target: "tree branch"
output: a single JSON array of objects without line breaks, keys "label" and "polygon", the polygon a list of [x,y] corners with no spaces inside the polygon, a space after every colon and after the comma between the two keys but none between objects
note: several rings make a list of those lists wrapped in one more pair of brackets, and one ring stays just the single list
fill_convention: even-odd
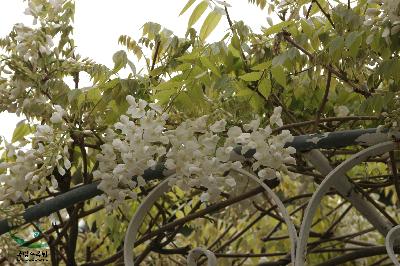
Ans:
[{"label": "tree branch", "polygon": [[308,56],[310,60],[314,64],[318,64],[329,71],[333,74],[338,78],[352,87],[354,92],[358,93],[362,95],[366,98],[370,97],[371,93],[370,92],[363,89],[359,86],[349,79],[343,74],[330,65],[326,65],[317,63],[316,57],[308,51],[293,40],[290,33],[286,31],[283,31],[282,33],[285,40],[289,43]]}]

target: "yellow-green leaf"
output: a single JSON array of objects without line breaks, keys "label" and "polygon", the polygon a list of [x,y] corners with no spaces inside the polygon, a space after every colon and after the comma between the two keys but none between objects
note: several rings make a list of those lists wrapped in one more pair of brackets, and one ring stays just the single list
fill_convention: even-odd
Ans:
[{"label": "yellow-green leaf", "polygon": [[189,0],[185,6],[184,7],[179,14],[179,16],[183,14],[183,13],[187,11],[188,8],[190,8],[196,0]]},{"label": "yellow-green leaf", "polygon": [[114,66],[114,72],[116,72],[122,68],[125,67],[128,61],[126,52],[122,50],[120,50],[114,54],[112,59],[113,59],[115,65]]},{"label": "yellow-green leaf", "polygon": [[31,132],[30,127],[29,125],[24,122],[26,120],[21,120],[17,125],[13,133],[12,139],[12,143],[22,140],[23,138]]},{"label": "yellow-green leaf", "polygon": [[240,40],[238,36],[236,35],[238,34],[234,34],[231,40],[231,43],[234,48],[238,50],[242,49],[241,48]]},{"label": "yellow-green leaf", "polygon": [[183,212],[180,210],[178,210],[175,215],[176,215],[176,218],[179,219],[183,218],[185,216]]},{"label": "yellow-green leaf", "polygon": [[260,79],[262,75],[262,72],[251,72],[240,76],[241,79],[245,81],[256,81]]},{"label": "yellow-green leaf", "polygon": [[188,28],[189,28],[194,24],[197,22],[197,21],[202,15],[207,8],[208,5],[206,1],[203,1],[197,5],[190,17],[188,23]]},{"label": "yellow-green leaf", "polygon": [[275,67],[271,68],[271,73],[273,77],[274,77],[277,82],[283,86],[286,86],[286,77],[284,72],[283,67],[278,65],[279,66],[273,66]]},{"label": "yellow-green leaf", "polygon": [[264,62],[256,65],[250,68],[253,70],[259,71],[264,70],[270,67],[271,65],[271,61],[266,61],[268,62]]},{"label": "yellow-green leaf", "polygon": [[277,33],[282,30],[282,29],[291,25],[292,23],[293,25],[293,20],[287,20],[289,21],[284,21],[268,28],[264,28],[263,31],[265,35],[269,35]]},{"label": "yellow-green leaf", "polygon": [[258,87],[259,92],[266,98],[268,98],[271,92],[271,84],[270,80],[266,79],[262,79]]},{"label": "yellow-green leaf", "polygon": [[219,71],[215,65],[206,57],[201,57],[200,60],[203,65],[204,66],[211,70],[212,72],[213,73],[219,77],[221,77],[221,75]]},{"label": "yellow-green leaf", "polygon": [[221,15],[221,14],[215,11],[212,11],[207,17],[204,22],[201,28],[199,37],[203,40],[205,40],[216,27],[218,24],[222,16]]}]

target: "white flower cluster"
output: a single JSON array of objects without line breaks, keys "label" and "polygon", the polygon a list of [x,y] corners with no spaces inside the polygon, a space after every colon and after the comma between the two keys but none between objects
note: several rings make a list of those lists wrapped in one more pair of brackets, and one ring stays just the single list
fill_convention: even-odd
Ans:
[{"label": "white flower cluster", "polygon": [[34,20],[33,19],[33,24],[36,25],[38,20],[41,16],[54,15],[62,10],[62,7],[66,1],[64,0],[43,0],[39,1],[29,1],[28,6],[25,10],[24,14],[28,15],[33,16]]},{"label": "white flower cluster", "polygon": [[52,40],[52,36],[44,34],[40,29],[34,29],[27,27],[20,23],[14,26],[15,31],[17,35],[15,38],[16,41],[15,48],[18,55],[22,56],[25,61],[28,61],[35,65],[39,58],[40,54],[45,55],[50,55],[52,52],[51,48],[55,45]]},{"label": "white flower cluster", "polygon": [[55,124],[61,123],[63,121],[63,117],[66,113],[64,109],[60,106],[59,105],[55,105],[54,107],[55,111],[50,118],[50,121]]},{"label": "white flower cluster", "polygon": [[[55,167],[61,176],[65,175],[66,171],[71,167],[71,163],[68,158],[69,154],[68,149],[69,145],[72,140],[64,133],[57,132],[51,127],[47,125],[37,125],[37,129],[33,136],[31,141],[33,148],[27,148],[27,141],[22,141],[16,146],[5,142],[6,155],[8,159],[4,162],[0,163],[0,172],[4,172],[0,176],[0,200],[5,207],[12,202],[16,202],[21,200],[25,201],[29,200],[31,195],[43,193],[48,188],[57,189],[58,184],[53,174]],[[50,182],[45,178],[50,176]]]},{"label": "white flower cluster", "polygon": [[[272,135],[271,126],[282,126],[281,113],[282,108],[276,107],[270,119],[270,125],[260,129],[260,118],[256,119],[243,126],[244,131],[239,127],[235,126],[227,129],[225,120],[218,121],[207,127],[208,116],[204,116],[194,120],[186,120],[173,130],[165,130],[167,116],[157,105],[141,100],[136,101],[132,96],[127,96],[127,100],[130,106],[126,114],[120,117],[120,121],[114,125],[114,130],[108,130],[106,137],[106,143],[101,146],[102,152],[97,157],[99,164],[99,169],[93,173],[94,177],[101,180],[98,187],[107,194],[103,197],[109,210],[122,203],[126,197],[136,198],[136,193],[132,189],[138,186],[144,186],[146,182],[142,176],[145,170],[163,162],[167,169],[176,173],[176,177],[171,180],[170,185],[176,185],[185,190],[195,187],[203,187],[207,189],[201,196],[202,201],[215,201],[223,190],[231,189],[237,185],[237,179],[228,174],[231,168],[241,168],[243,164],[239,161],[230,161],[231,156],[235,147],[242,146],[242,155],[251,149],[256,150],[252,160],[252,170],[257,171],[260,178],[265,179],[279,177],[282,172],[289,173],[286,164],[295,164],[295,160],[291,155],[295,152],[294,148],[283,146],[293,138],[287,129],[283,131],[278,135]],[[137,175],[137,183],[131,179]]]},{"label": "white flower cluster", "polygon": [[385,38],[391,36],[389,35],[394,35],[400,32],[400,16],[399,12],[400,2],[397,0],[368,0],[367,2],[370,6],[366,11],[366,15],[364,24],[368,26],[373,26],[373,29],[378,29],[383,27],[382,36]]},{"label": "white flower cluster", "polygon": [[[154,166],[161,156],[164,156],[166,152],[164,145],[168,143],[168,138],[162,135],[164,128],[166,117],[157,115],[157,109],[153,105],[149,105],[150,110],[144,110],[149,104],[141,99],[138,104],[132,96],[128,96],[127,99],[130,105],[127,114],[130,116],[122,115],[119,122],[115,124],[115,129],[118,133],[111,130],[107,130],[106,140],[107,142],[101,146],[103,152],[96,157],[99,162],[99,170],[93,172],[94,178],[101,178],[101,182],[98,187],[119,203],[123,201],[127,196],[136,198],[136,194],[132,189],[137,186],[142,186],[146,183],[141,176],[147,168]],[[136,183],[132,180],[132,176],[139,176]],[[128,189],[119,189],[119,185],[128,187]]]}]

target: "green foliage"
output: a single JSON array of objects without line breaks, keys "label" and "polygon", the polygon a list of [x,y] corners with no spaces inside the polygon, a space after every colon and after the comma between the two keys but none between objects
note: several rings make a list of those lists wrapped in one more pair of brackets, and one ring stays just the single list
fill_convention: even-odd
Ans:
[{"label": "green foliage", "polygon": [[189,28],[197,22],[198,20],[203,14],[206,10],[208,6],[207,2],[205,1],[201,1],[196,7],[193,11],[189,19],[188,24],[188,28]]},{"label": "green foliage", "polygon": [[12,136],[12,140],[10,141],[14,142],[12,143],[23,140],[25,136],[31,133],[31,128],[28,123],[27,125],[24,119],[17,124]]},{"label": "green foliage", "polygon": [[215,29],[219,22],[222,16],[221,14],[215,11],[213,11],[209,13],[204,22],[200,31],[200,36],[199,34],[200,39],[205,40],[214,29]]}]

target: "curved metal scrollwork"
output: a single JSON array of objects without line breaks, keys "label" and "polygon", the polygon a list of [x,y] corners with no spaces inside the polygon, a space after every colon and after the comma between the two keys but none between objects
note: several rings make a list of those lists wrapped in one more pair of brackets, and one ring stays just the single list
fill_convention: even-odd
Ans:
[{"label": "curved metal scrollwork", "polygon": [[204,255],[206,256],[208,261],[207,266],[217,266],[217,260],[215,254],[209,250],[208,250],[204,248],[198,247],[196,248],[195,248],[190,251],[189,252],[187,259],[187,265],[190,266],[197,266],[197,260],[202,256],[200,255]]},{"label": "curved metal scrollwork", "polygon": [[[144,219],[145,215],[149,212],[152,206],[169,188],[168,181],[176,175],[171,175],[171,176],[162,181],[144,200],[135,213],[130,222],[125,236],[124,249],[124,261],[126,266],[134,266],[133,259],[134,255],[133,250],[139,228]],[[297,240],[297,235],[295,227],[284,205],[277,195],[264,183],[256,176],[243,169],[234,169],[230,169],[239,173],[255,181],[263,188],[276,204],[278,209],[282,215],[287,225],[291,243],[291,258],[294,262]],[[194,248],[188,257],[188,262],[192,262],[202,254],[207,256],[209,265],[213,266],[215,256],[212,252],[202,248]],[[215,262],[216,264],[216,257]]]},{"label": "curved metal scrollwork", "polygon": [[268,194],[273,200],[277,206],[278,209],[281,213],[283,217],[288,228],[288,231],[291,242],[291,258],[293,262],[295,258],[296,247],[298,240],[297,233],[294,225],[284,205],[277,195],[264,183],[256,176],[242,169],[231,169],[237,172],[246,176],[256,182],[262,187],[263,187]]},{"label": "curved metal scrollwork", "polygon": [[309,234],[311,227],[313,218],[320,203],[323,197],[334,184],[335,180],[336,180],[346,175],[347,171],[348,171],[356,165],[364,161],[368,158],[374,156],[380,155],[392,151],[396,147],[395,143],[390,141],[378,144],[365,149],[355,154],[348,159],[342,163],[329,173],[319,186],[315,193],[313,195],[306,209],[303,221],[301,226],[297,248],[296,252],[296,256],[295,265],[300,266],[304,265],[306,256],[306,251]]},{"label": "curved metal scrollwork", "polygon": [[165,179],[155,188],[151,191],[143,201],[136,211],[130,222],[125,236],[124,247],[124,264],[127,266],[134,266],[134,263],[132,259],[134,257],[133,250],[136,239],[137,233],[143,220],[144,220],[145,216],[150,210],[152,206],[164,193],[168,191],[170,187],[169,186],[168,181],[176,175],[174,174]]},{"label": "curved metal scrollwork", "polygon": [[[289,236],[291,243],[291,260],[295,266],[301,266],[305,264],[307,243],[312,224],[313,218],[322,199],[330,189],[347,178],[346,173],[356,165],[365,161],[370,157],[377,156],[393,151],[397,147],[395,143],[391,141],[378,144],[365,149],[355,154],[331,171],[329,173],[319,186],[308,203],[301,226],[299,236],[297,236],[297,232],[289,214],[283,203],[275,193],[263,182],[256,176],[245,170],[233,168],[231,170],[243,175],[257,183],[266,191],[269,196],[275,203],[287,226]],[[125,237],[124,252],[124,257],[125,265],[129,266],[133,266],[133,250],[139,228],[143,221],[145,216],[150,210],[154,203],[166,192],[170,189],[168,182],[176,175],[172,175],[160,183],[144,200],[137,210],[129,224]],[[395,247],[400,241],[400,225],[393,227],[390,225],[383,225],[380,231],[385,235],[387,233],[385,242],[388,255],[395,265],[400,266],[395,254]],[[187,260],[189,265],[195,265],[196,261],[204,254],[207,258],[209,266],[217,265],[217,259],[213,252],[204,248],[199,247],[190,250]],[[354,192],[347,186],[348,194]],[[314,154],[315,160],[319,157]],[[326,163],[321,166],[328,167]],[[363,214],[368,216],[368,213]]]},{"label": "curved metal scrollwork", "polygon": [[390,230],[386,237],[385,242],[386,249],[389,257],[396,266],[400,266],[400,265],[399,261],[398,261],[394,251],[394,246],[396,243],[398,244],[400,240],[400,225],[397,225]]}]

